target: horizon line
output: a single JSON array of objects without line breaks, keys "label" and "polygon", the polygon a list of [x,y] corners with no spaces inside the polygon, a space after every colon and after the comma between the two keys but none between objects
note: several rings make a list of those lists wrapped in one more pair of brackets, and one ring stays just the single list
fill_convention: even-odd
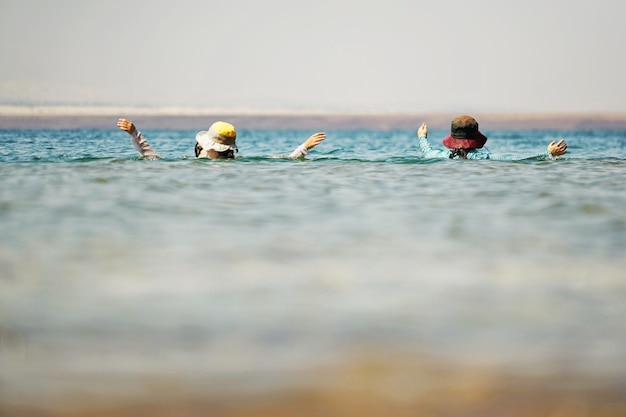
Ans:
[{"label": "horizon line", "polygon": [[[128,114],[135,116],[209,116],[218,114],[223,115],[280,116],[392,116],[429,115],[453,115],[461,113],[452,111],[404,111],[382,110],[360,110],[356,111],[320,109],[298,109],[276,108],[263,109],[249,108],[223,108],[201,107],[167,106],[125,106],[103,105],[4,105],[0,104],[0,116],[7,117],[104,116],[110,116]],[[541,119],[557,117],[573,117],[626,118],[626,112],[610,111],[506,111],[501,112],[491,111],[471,111],[470,114],[494,117],[511,117],[536,118]]]}]

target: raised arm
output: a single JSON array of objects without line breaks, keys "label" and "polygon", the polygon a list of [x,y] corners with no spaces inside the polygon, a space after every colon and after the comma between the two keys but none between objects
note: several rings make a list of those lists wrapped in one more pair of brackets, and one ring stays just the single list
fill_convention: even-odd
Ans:
[{"label": "raised arm", "polygon": [[562,139],[557,142],[553,141],[548,145],[547,150],[539,154],[521,157],[515,157],[492,155],[491,154],[490,159],[496,160],[513,161],[536,160],[542,160],[551,156],[556,157],[564,155],[567,151],[567,143]]},{"label": "raised arm", "polygon": [[304,143],[300,145],[290,154],[289,158],[298,158],[303,157],[307,155],[309,150],[313,148],[326,139],[326,134],[323,132],[319,132],[310,136]]},{"label": "raised arm", "polygon": [[[506,160],[523,160],[540,159],[544,159],[551,156],[556,157],[564,155],[567,151],[567,143],[562,139],[557,142],[553,141],[548,144],[547,150],[539,154],[535,155],[518,158],[506,158]],[[505,159],[496,157],[491,159]]]},{"label": "raised arm", "polygon": [[427,137],[428,135],[428,128],[426,123],[422,123],[417,132],[420,150],[425,158],[448,158],[449,154],[449,151],[433,150]]},{"label": "raised arm", "polygon": [[137,130],[133,122],[129,120],[120,118],[117,122],[117,127],[126,132],[131,136],[131,140],[136,149],[139,151],[142,156],[148,159],[157,159],[161,157],[154,151],[141,132]]}]

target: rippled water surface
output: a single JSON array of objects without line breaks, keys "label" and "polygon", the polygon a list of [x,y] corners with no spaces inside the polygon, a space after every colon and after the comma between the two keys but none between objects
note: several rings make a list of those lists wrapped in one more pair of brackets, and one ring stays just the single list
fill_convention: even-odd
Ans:
[{"label": "rippled water surface", "polygon": [[[251,385],[282,385],[311,377],[302,369],[313,369],[366,350],[431,356],[444,363],[476,364],[513,372],[532,370],[569,372],[626,382],[626,132],[486,131],[492,153],[527,156],[544,150],[549,141],[565,136],[571,152],[557,160],[515,162],[426,160],[421,157],[413,131],[335,131],[303,161],[283,158],[313,131],[241,131],[238,140],[241,152],[235,161],[196,160],[193,156],[193,131],[143,131],[163,159],[149,162],[138,157],[124,133],[117,131],[0,130],[0,397],[42,401],[64,398],[76,389],[132,392],[139,389],[136,375],[182,375],[222,389],[238,390]],[[430,138],[444,137],[444,132],[433,131]]]}]

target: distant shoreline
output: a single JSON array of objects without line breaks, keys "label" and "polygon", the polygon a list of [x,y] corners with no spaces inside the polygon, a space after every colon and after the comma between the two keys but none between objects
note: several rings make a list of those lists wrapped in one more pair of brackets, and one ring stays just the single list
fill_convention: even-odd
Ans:
[{"label": "distant shoreline", "polygon": [[[206,129],[214,120],[227,120],[241,129],[291,129],[314,130],[368,129],[379,130],[415,130],[422,122],[426,122],[432,128],[448,128],[451,119],[458,114],[446,113],[360,113],[285,111],[269,111],[265,112],[244,110],[235,111],[167,108],[152,109],[113,107],[54,107],[0,106],[0,129],[115,129],[115,124],[118,117],[131,119],[144,129]],[[610,129],[626,129],[626,113],[565,113],[559,114],[501,113],[471,113],[478,120],[483,130],[512,129],[522,130],[545,129],[572,130]]]}]

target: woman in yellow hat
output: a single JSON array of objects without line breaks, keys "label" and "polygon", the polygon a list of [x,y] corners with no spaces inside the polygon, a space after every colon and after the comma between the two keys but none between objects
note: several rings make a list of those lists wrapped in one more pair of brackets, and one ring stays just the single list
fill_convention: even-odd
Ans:
[{"label": "woman in yellow hat", "polygon": [[[195,155],[199,158],[224,159],[233,159],[238,149],[236,142],[236,131],[233,125],[224,121],[219,121],[212,124],[208,130],[199,132],[196,135]],[[118,127],[130,135],[133,144],[141,154],[144,157],[148,159],[156,159],[160,158],[156,151],[152,148],[143,135],[130,120],[119,118],[117,124]],[[289,158],[299,158],[307,155],[309,150],[316,146],[324,140],[326,136],[324,132],[319,132],[312,135],[303,143],[294,149]]]}]

